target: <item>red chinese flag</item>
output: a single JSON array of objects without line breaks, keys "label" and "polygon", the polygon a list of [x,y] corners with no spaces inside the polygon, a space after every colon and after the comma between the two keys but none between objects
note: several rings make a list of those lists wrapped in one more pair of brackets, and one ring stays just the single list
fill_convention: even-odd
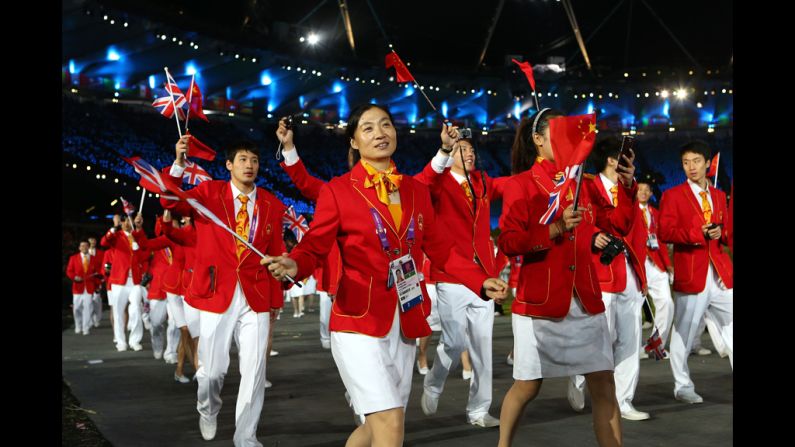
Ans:
[{"label": "red chinese flag", "polygon": [[195,136],[191,135],[191,137],[188,141],[188,145],[187,156],[200,158],[209,161],[213,161],[216,156],[216,151],[211,148],[196,138]]},{"label": "red chinese flag", "polygon": [[596,135],[596,114],[590,114],[553,118],[549,120],[549,136],[557,169],[563,171],[568,167],[582,164],[587,158],[593,147]]},{"label": "red chinese flag", "polygon": [[396,52],[392,51],[386,55],[385,60],[385,64],[386,68],[394,67],[396,74],[397,82],[407,82],[416,81]]},{"label": "red chinese flag", "polygon": [[205,121],[205,122],[209,122],[203,111],[203,103],[201,91],[196,83],[193,80],[188,94],[191,116],[196,116]]},{"label": "red chinese flag", "polygon": [[517,64],[525,75],[533,91],[536,89],[532,66],[527,62],[520,62],[512,58],[513,63]]},{"label": "red chinese flag", "polygon": [[706,175],[708,177],[714,177],[717,175],[717,171],[719,163],[720,154],[719,152],[712,158],[709,169]]}]

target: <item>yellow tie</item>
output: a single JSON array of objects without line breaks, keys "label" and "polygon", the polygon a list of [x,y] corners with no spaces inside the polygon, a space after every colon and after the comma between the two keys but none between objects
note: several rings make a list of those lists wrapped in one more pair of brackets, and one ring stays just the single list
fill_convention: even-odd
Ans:
[{"label": "yellow tie", "polygon": [[707,223],[711,222],[712,212],[710,204],[707,198],[708,195],[706,191],[702,191],[699,193],[702,199],[702,205],[701,203],[704,218]]},{"label": "yellow tie", "polygon": [[89,259],[87,255],[83,255],[83,265],[84,273],[87,273],[89,264]]},{"label": "yellow tie", "polygon": [[649,224],[648,219],[646,215],[646,208],[644,207],[641,208],[642,212],[642,215],[644,223],[647,229],[649,228]]},{"label": "yellow tie", "polygon": [[460,185],[463,189],[466,196],[470,203],[473,203],[473,196],[472,191],[467,181],[462,181]]},{"label": "yellow tie", "polygon": [[610,190],[612,198],[612,202],[614,207],[617,207],[618,203],[618,197],[617,199],[618,189],[618,185],[615,185],[610,188]]},{"label": "yellow tie", "polygon": [[[237,197],[241,201],[241,206],[236,217],[236,228],[235,230],[237,234],[245,239],[248,239],[249,227],[249,218],[247,210],[247,203],[249,200],[248,196],[241,194]],[[238,260],[246,247],[243,243],[236,239],[237,251]]]},{"label": "yellow tie", "polygon": [[389,198],[389,194],[398,190],[402,179],[402,175],[393,173],[396,169],[394,162],[390,161],[390,165],[388,169],[384,171],[378,171],[363,160],[361,162],[368,175],[364,182],[365,188],[369,188],[374,187],[379,201],[387,206],[393,218],[397,230],[399,231],[402,217],[402,208],[400,203],[392,204]]}]

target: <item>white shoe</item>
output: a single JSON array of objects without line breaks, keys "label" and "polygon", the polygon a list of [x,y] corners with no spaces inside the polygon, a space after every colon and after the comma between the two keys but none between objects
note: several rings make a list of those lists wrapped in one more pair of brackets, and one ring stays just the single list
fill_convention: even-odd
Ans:
[{"label": "white shoe", "polygon": [[300,312],[298,316],[301,317],[303,317],[305,315],[304,312]]},{"label": "white shoe", "polygon": [[429,372],[429,368],[427,366],[425,367],[421,367],[419,361],[416,362],[417,368],[417,369],[420,375],[425,375]]},{"label": "white shoe", "polygon": [[321,345],[323,349],[330,349],[330,340],[321,340]]},{"label": "white shoe", "polygon": [[693,349],[690,354],[695,354],[699,356],[704,356],[711,355],[712,351],[709,349],[702,347],[694,351]]},{"label": "white shoe", "polygon": [[466,369],[462,370],[462,378],[465,380],[469,380],[473,377],[473,373],[472,370],[464,370]]},{"label": "white shoe", "polygon": [[93,324],[94,327],[97,328],[100,326],[100,325],[99,321],[95,321]]},{"label": "white shoe", "polygon": [[135,351],[141,351],[142,349],[142,345],[138,344],[131,344],[130,347]]},{"label": "white shoe", "polygon": [[267,389],[272,387],[272,383],[266,379],[265,382],[265,388]]},{"label": "white shoe", "polygon": [[649,358],[649,354],[644,350],[642,350],[639,354],[639,358],[642,359],[647,359]]},{"label": "white shoe", "polygon": [[128,346],[125,344],[116,344],[116,347],[117,351],[122,352],[127,350]]},{"label": "white shoe", "polygon": [[662,359],[664,360],[668,360],[669,358],[669,353],[666,349],[663,354],[663,358]]},{"label": "white shoe", "polygon": [[154,358],[158,360],[162,358],[163,356],[162,352],[155,351],[153,352]]},{"label": "white shoe", "polygon": [[572,409],[577,412],[582,412],[585,406],[585,401],[584,388],[582,390],[575,386],[573,378],[569,378],[568,382],[567,395],[567,399]]},{"label": "white shoe", "polygon": [[85,336],[89,335],[89,331],[84,331],[81,333]]},{"label": "white shoe", "polygon": [[646,412],[639,411],[630,404],[626,404],[624,410],[621,410],[621,417],[628,420],[638,421],[642,420],[646,420],[650,418],[650,414]]},{"label": "white shoe", "polygon": [[294,318],[299,318],[299,314],[295,314],[294,312],[293,317]]},{"label": "white shoe", "polygon": [[275,350],[271,350],[270,355],[271,357],[278,356],[279,354],[279,352]]},{"label": "white shoe", "polygon": [[431,396],[424,390],[421,399],[421,408],[424,414],[428,416],[435,414],[437,410],[438,404],[439,399]]},{"label": "white shoe", "polygon": [[79,328],[75,328],[75,334],[78,334],[78,336],[81,332]]},{"label": "white shoe", "polygon": [[499,426],[500,424],[499,419],[495,418],[487,413],[482,416],[474,420],[470,420],[470,424],[486,428]]},{"label": "white shoe", "polygon": [[512,366],[514,364],[514,360],[511,354],[510,353],[507,357],[506,362],[508,365]]},{"label": "white shoe", "polygon": [[201,434],[203,439],[208,441],[214,439],[216,434],[217,424],[217,420],[207,421],[202,417],[200,415],[199,425]]},{"label": "white shoe", "polygon": [[687,390],[685,391],[681,391],[675,395],[675,399],[679,401],[691,404],[703,403],[703,398],[692,390]]},{"label": "white shoe", "polygon": [[652,323],[647,321],[648,322],[644,322],[642,326],[642,329],[650,329],[654,326],[653,325]]},{"label": "white shoe", "polygon": [[182,375],[180,376],[175,373],[174,376],[174,380],[179,383],[188,383],[191,381],[186,376]]},{"label": "white shoe", "polygon": [[164,355],[163,358],[166,364],[175,364],[177,363],[177,359],[176,356],[172,355]]}]

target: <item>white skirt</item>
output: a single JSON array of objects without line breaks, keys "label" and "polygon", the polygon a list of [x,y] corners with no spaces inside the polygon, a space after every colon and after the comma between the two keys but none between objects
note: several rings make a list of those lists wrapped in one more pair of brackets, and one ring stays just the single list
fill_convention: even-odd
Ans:
[{"label": "white skirt", "polygon": [[306,283],[302,283],[302,287],[298,287],[297,285],[293,285],[289,290],[290,297],[298,297],[312,294],[316,293],[316,282],[315,277],[311,276],[307,279]]},{"label": "white skirt", "polygon": [[407,406],[411,389],[412,373],[416,350],[415,340],[403,337],[400,330],[399,316],[397,308],[390,332],[382,338],[360,334],[334,331],[330,333],[332,355],[356,413],[366,415],[376,412]]},{"label": "white skirt", "polygon": [[430,326],[431,330],[437,332],[442,330],[441,325],[438,308],[437,294],[436,283],[426,283],[426,289],[430,298],[431,302],[431,309],[430,313],[426,318],[426,320]]},{"label": "white skirt", "polygon": [[566,377],[598,371],[614,370],[613,353],[605,314],[590,315],[584,311],[578,298],[572,298],[569,312],[563,319],[557,320],[524,316],[516,314],[511,315],[514,338],[514,355],[513,378],[517,380],[531,380],[555,377]]},{"label": "white skirt", "polygon": [[191,337],[195,338],[199,337],[200,333],[200,311],[190,305],[189,305],[187,301],[183,299],[183,308],[185,319],[186,324]]}]

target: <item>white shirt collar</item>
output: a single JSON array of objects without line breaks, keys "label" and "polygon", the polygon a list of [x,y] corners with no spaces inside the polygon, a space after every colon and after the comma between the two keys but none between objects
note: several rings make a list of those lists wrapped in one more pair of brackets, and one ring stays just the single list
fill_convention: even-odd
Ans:
[{"label": "white shirt collar", "polygon": [[459,184],[466,181],[466,177],[450,170],[450,173]]},{"label": "white shirt collar", "polygon": [[[242,193],[230,180],[230,184],[232,192],[233,199],[237,199],[240,194],[242,194]],[[251,202],[255,201],[257,188],[256,189],[256,185],[251,192],[247,194],[244,194],[249,198]]]},{"label": "white shirt collar", "polygon": [[696,195],[700,195],[700,192],[705,191],[706,191],[709,197],[710,194],[709,190],[709,186],[708,184],[706,189],[702,189],[698,184],[689,179],[687,179],[687,181],[693,191]]}]

